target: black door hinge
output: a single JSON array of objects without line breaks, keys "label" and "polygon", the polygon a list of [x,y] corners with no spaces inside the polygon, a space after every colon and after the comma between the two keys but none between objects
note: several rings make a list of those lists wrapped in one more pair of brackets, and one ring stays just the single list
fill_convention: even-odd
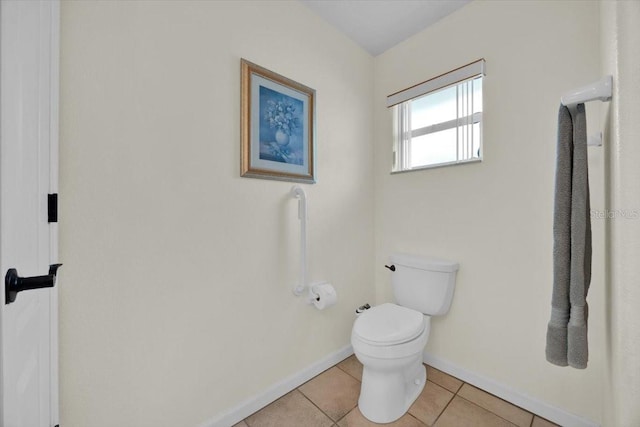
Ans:
[{"label": "black door hinge", "polygon": [[58,193],[53,194],[48,194],[48,223],[58,223]]}]

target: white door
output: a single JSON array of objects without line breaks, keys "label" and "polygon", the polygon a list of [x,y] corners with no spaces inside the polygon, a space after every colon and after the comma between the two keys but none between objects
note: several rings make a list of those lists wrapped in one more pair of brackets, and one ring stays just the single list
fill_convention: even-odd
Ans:
[{"label": "white door", "polygon": [[57,192],[57,134],[59,5],[57,0],[22,1],[0,0],[0,272],[3,280],[0,304],[0,427],[52,427],[58,423],[57,356],[57,292],[55,287],[18,292],[15,302],[7,304],[5,276],[9,269],[16,269],[20,277],[47,275],[50,264],[57,262],[57,225],[48,223],[47,194]]}]

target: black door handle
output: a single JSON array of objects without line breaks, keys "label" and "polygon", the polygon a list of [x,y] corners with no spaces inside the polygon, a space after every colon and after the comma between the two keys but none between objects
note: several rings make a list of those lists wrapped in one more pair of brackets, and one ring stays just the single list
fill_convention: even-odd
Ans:
[{"label": "black door handle", "polygon": [[50,266],[48,275],[28,277],[19,277],[17,270],[12,268],[7,271],[5,278],[5,304],[9,304],[15,301],[17,296],[17,293],[22,291],[50,287],[55,286],[57,270],[63,264],[52,264]]}]

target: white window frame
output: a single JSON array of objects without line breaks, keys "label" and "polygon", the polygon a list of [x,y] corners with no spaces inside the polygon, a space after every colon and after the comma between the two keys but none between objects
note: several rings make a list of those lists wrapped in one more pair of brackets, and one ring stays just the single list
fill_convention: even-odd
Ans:
[{"label": "white window frame", "polygon": [[[457,95],[463,83],[485,76],[485,60],[481,59],[424,82],[388,96],[387,101],[387,108],[398,106],[394,110],[394,132],[395,130],[392,173],[399,173],[423,169],[476,162],[482,161],[482,124],[483,112],[478,112],[447,121],[438,123],[411,131],[411,118],[410,101],[425,95],[453,86],[457,87]],[[462,158],[457,150],[455,161],[429,164],[411,168],[410,164],[411,156],[411,139],[421,136],[449,129],[460,128],[467,125],[467,132],[475,123],[480,125],[479,157]],[[456,144],[456,150],[460,149],[459,144]],[[473,111],[473,105],[470,106],[469,111]]]}]

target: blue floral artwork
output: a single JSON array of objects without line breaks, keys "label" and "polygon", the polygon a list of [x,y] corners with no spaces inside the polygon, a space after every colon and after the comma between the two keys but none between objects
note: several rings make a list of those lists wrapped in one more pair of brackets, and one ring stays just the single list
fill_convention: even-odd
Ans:
[{"label": "blue floral artwork", "polygon": [[316,145],[315,130],[315,90],[244,59],[241,59],[241,148],[240,152],[241,162],[240,176],[244,177],[308,183],[315,184],[315,149]]},{"label": "blue floral artwork", "polygon": [[260,114],[259,123],[259,159],[297,165],[302,165],[304,161],[304,153],[303,124],[304,110],[302,101],[261,85],[259,89],[259,110]]}]

